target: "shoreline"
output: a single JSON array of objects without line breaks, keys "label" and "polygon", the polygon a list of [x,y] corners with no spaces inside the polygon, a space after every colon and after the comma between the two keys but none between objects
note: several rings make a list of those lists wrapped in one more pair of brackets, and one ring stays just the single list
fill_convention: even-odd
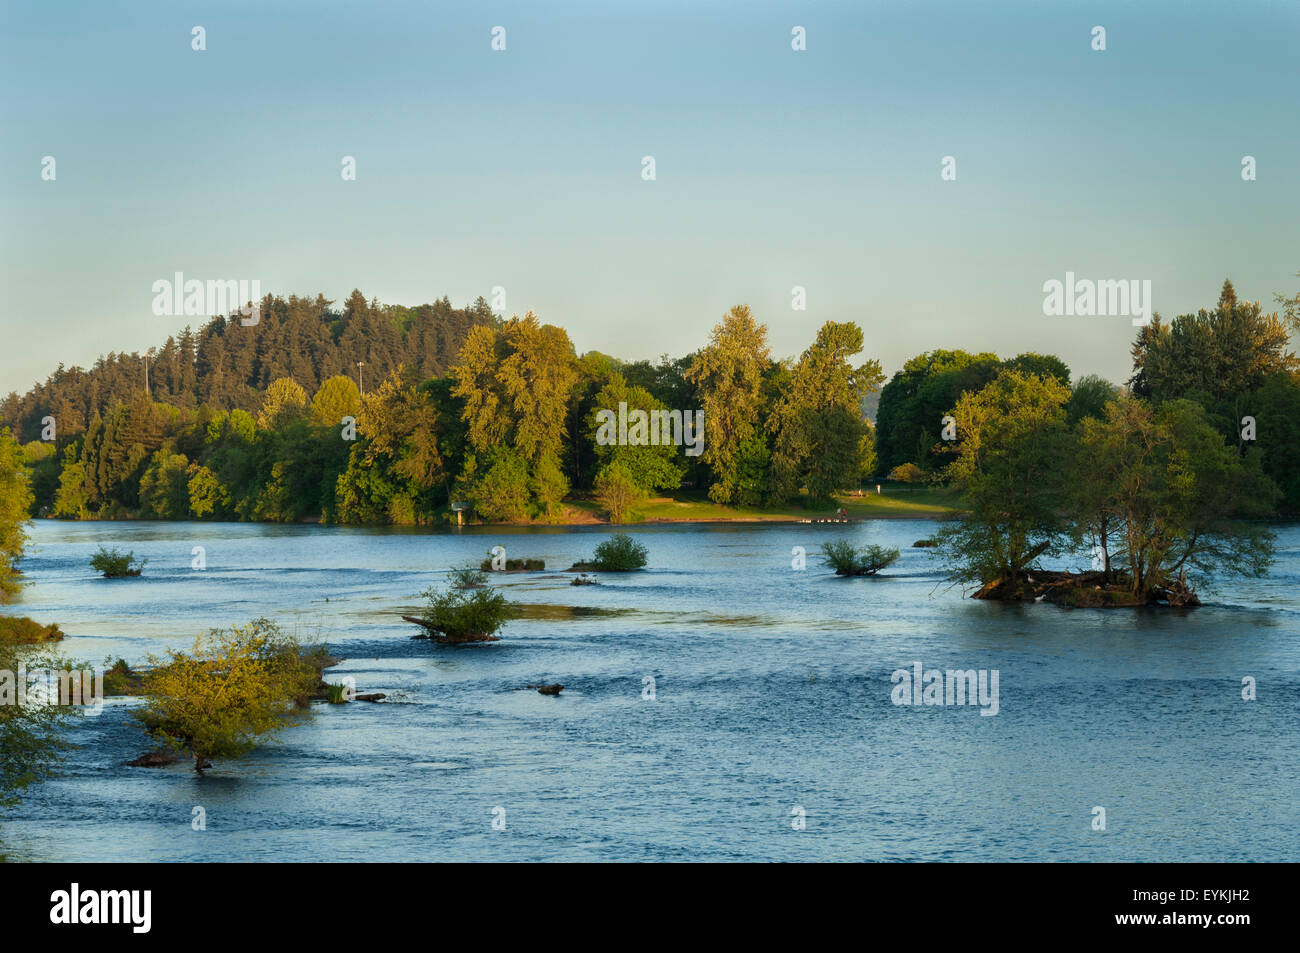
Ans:
[{"label": "shoreline", "polygon": [[[620,528],[657,524],[724,524],[847,525],[875,520],[918,519],[940,519],[956,512],[955,495],[947,490],[922,489],[835,497],[835,505],[822,509],[783,506],[765,510],[761,507],[739,507],[715,503],[701,496],[649,498],[633,511],[637,518],[621,523],[610,522],[599,503],[584,498],[561,502],[562,516],[552,520],[534,519],[496,522],[476,520],[458,524],[452,519],[423,523],[325,523],[322,514],[314,514],[291,523],[257,520],[159,520],[136,516],[121,516],[117,518],[67,519],[51,516],[38,516],[36,520],[73,523],[94,522],[171,522],[225,524],[314,525],[347,526],[360,528],[391,527],[438,529],[499,526],[510,527],[606,526]],[[839,507],[846,511],[844,518],[834,515]]]}]

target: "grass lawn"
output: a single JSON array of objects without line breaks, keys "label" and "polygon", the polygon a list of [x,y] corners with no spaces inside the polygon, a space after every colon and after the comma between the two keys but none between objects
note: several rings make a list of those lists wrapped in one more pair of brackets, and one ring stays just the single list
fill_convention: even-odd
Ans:
[{"label": "grass lawn", "polygon": [[[862,496],[840,495],[836,503],[818,508],[808,508],[796,501],[778,508],[745,507],[722,505],[709,500],[705,493],[680,492],[673,498],[653,498],[635,507],[636,522],[677,521],[787,521],[832,517],[838,507],[845,507],[850,518],[860,519],[881,518],[931,518],[947,514],[954,509],[955,495],[950,489],[927,487],[913,489],[903,485],[882,485],[881,495],[863,490]],[[589,500],[575,500],[564,503],[578,521],[605,521],[604,511],[597,502]]]}]

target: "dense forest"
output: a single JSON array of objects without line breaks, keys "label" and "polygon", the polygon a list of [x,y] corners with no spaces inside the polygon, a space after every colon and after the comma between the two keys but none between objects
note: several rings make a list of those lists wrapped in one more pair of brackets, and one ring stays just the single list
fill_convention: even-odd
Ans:
[{"label": "dense forest", "polygon": [[[73,518],[215,519],[426,524],[446,520],[452,500],[464,501],[486,521],[562,520],[564,499],[576,493],[596,497],[614,520],[627,519],[646,496],[683,490],[735,505],[829,504],[836,494],[869,479],[960,482],[962,453],[980,444],[971,400],[1015,382],[1034,382],[1075,432],[1134,402],[1153,414],[1190,406],[1242,469],[1265,482],[1242,481],[1267,504],[1251,512],[1300,514],[1300,365],[1288,346],[1294,299],[1281,316],[1239,299],[1228,281],[1215,307],[1140,328],[1133,346],[1133,377],[1121,387],[1092,376],[1072,382],[1070,368],[1053,355],[1024,354],[1008,358],[943,349],[916,356],[886,382],[878,361],[860,358],[867,341],[856,322],[827,322],[798,358],[774,359],[767,345],[767,330],[744,305],[731,309],[695,354],[631,363],[593,351],[578,356],[565,330],[528,315],[500,321],[481,298],[464,310],[444,300],[413,308],[379,304],[354,291],[340,312],[326,298],[266,297],[257,326],[218,316],[194,335],[188,329],[147,355],[109,354],[88,370],[61,368],[25,395],[11,394],[0,406],[0,423],[19,438],[33,493],[31,515]],[[678,444],[638,441],[634,418],[658,411],[703,409],[707,432],[702,455],[689,457]],[[622,406],[634,421],[627,440],[597,441],[597,411]],[[874,426],[866,411],[879,402]]]},{"label": "dense forest", "polygon": [[354,289],[340,312],[329,299],[267,296],[261,301],[258,323],[244,326],[236,316],[214,317],[196,333],[188,327],[146,353],[111,353],[102,357],[89,369],[62,367],[24,395],[10,394],[0,405],[0,421],[24,442],[42,438],[44,416],[55,417],[59,441],[85,433],[96,416],[107,417],[115,406],[132,402],[146,387],[153,400],[179,409],[258,410],[269,385],[278,378],[291,378],[312,394],[332,375],[357,375],[360,361],[365,377],[379,381],[403,364],[425,379],[445,374],[454,361],[471,326],[496,321],[486,301],[481,297],[466,309],[454,309],[447,298],[417,307],[383,306]]}]

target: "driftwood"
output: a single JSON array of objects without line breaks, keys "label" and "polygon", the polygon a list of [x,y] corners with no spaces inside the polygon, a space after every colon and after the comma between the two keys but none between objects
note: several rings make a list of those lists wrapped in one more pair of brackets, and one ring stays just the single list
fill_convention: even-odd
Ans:
[{"label": "driftwood", "polygon": [[1047,602],[1081,608],[1106,608],[1137,607],[1147,605],[1166,605],[1172,607],[1197,606],[1202,604],[1183,575],[1164,586],[1151,589],[1145,597],[1132,593],[1130,577],[1124,571],[1112,572],[1110,579],[1101,571],[1072,572],[1040,570],[1028,570],[1023,577],[1012,579],[997,579],[985,584],[974,594],[972,598],[1012,601],[1031,601],[1041,598]]}]

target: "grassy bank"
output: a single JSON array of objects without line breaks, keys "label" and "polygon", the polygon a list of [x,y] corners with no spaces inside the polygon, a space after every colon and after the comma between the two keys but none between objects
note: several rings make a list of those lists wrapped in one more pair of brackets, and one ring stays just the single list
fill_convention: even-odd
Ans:
[{"label": "grassy bank", "polygon": [[[883,484],[879,495],[873,488],[858,495],[842,494],[831,504],[813,507],[797,499],[773,508],[723,505],[711,501],[703,491],[681,491],[670,497],[651,498],[633,507],[630,523],[679,522],[798,522],[803,520],[833,518],[837,509],[843,507],[850,519],[937,518],[955,512],[957,493],[947,488]],[[570,499],[563,502],[563,516],[549,525],[575,525],[608,523],[606,511],[598,502],[590,499]],[[321,514],[311,514],[296,521],[302,523],[324,523]],[[454,515],[440,511],[440,518],[432,525],[443,526],[443,518],[454,524]],[[130,515],[119,514],[117,518],[128,520],[143,519],[138,514]],[[485,525],[475,519],[474,524]]]},{"label": "grassy bank", "polygon": [[[953,512],[956,497],[952,490],[928,487],[913,489],[900,486],[882,486],[881,494],[842,495],[835,503],[821,507],[810,507],[796,502],[773,508],[731,506],[714,503],[703,493],[680,493],[671,498],[653,498],[634,507],[634,522],[704,522],[711,521],[786,522],[833,517],[837,508],[843,507],[851,519],[902,518],[936,518]],[[596,501],[579,500],[565,502],[566,514],[565,523],[594,523],[607,521],[604,511]]]}]

